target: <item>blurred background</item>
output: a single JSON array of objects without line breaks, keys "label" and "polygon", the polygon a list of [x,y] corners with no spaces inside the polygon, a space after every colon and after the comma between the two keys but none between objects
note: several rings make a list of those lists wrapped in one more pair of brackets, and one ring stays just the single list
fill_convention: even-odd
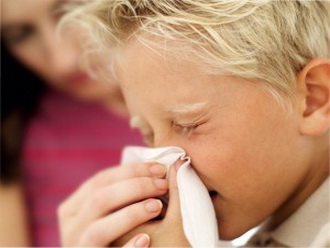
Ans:
[{"label": "blurred background", "polygon": [[128,115],[119,86],[110,82],[105,83],[90,75],[82,65],[84,34],[77,30],[64,31],[58,34],[57,26],[61,18],[68,10],[67,6],[83,4],[83,0],[1,0],[1,171],[0,194],[0,246],[60,246],[60,241],[56,213],[57,207],[65,199],[85,180],[100,170],[119,164],[122,147],[129,145],[143,145],[140,135],[129,127]]}]

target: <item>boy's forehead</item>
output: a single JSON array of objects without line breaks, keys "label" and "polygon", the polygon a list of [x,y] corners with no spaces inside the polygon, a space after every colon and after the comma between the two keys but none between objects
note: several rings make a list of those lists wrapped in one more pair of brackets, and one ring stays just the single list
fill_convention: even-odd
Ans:
[{"label": "boy's forehead", "polygon": [[[119,56],[120,62],[118,77],[120,83],[124,91],[131,97],[134,93],[150,98],[152,94],[161,90],[165,94],[170,93],[167,97],[179,94],[181,102],[177,104],[181,106],[173,108],[174,112],[178,109],[187,109],[193,106],[183,107],[183,105],[194,105],[194,107],[205,101],[200,96],[204,94],[213,94],[219,91],[222,83],[234,81],[234,77],[222,75],[216,75],[206,72],[198,64],[182,59],[176,58],[162,54],[149,48],[142,44],[136,42],[130,43],[124,46],[121,52],[122,56]],[[156,102],[159,102],[159,98]]]},{"label": "boy's forehead", "polygon": [[[146,43],[137,39],[135,39],[121,46],[119,51],[120,51],[119,61],[125,68],[128,64],[132,68],[141,68],[146,67],[150,65],[158,69],[165,69],[171,72],[176,72],[180,71],[182,65],[193,64],[186,59],[183,59],[181,55],[170,50],[173,47],[168,44],[164,44],[164,47]],[[198,67],[198,63],[194,63],[196,70]],[[193,52],[191,52],[190,57],[194,56]]]},{"label": "boy's forehead", "polygon": [[[216,75],[205,72],[194,63],[190,63],[182,59],[181,61],[177,59],[167,60],[167,56],[162,55],[155,51],[138,42],[132,42],[123,46],[122,66],[120,82],[122,86],[131,114],[140,114],[141,108],[160,108],[166,112],[173,115],[178,114],[187,114],[193,113],[215,104],[215,102],[224,101],[232,96],[228,96],[230,85],[238,85],[246,81],[237,77],[225,75]],[[249,84],[247,81],[243,84]],[[154,106],[145,106],[145,104]],[[238,88],[237,92],[241,91]]]}]

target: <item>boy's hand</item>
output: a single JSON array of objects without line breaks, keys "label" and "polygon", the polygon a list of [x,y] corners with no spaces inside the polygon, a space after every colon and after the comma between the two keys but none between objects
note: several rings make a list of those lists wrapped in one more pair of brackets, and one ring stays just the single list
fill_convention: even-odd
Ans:
[{"label": "boy's hand", "polygon": [[169,179],[170,183],[170,188],[169,192],[170,196],[169,201],[169,205],[164,219],[160,221],[150,221],[146,223],[141,225],[126,235],[117,240],[113,244],[116,246],[120,246],[126,242],[132,237],[138,233],[147,233],[151,238],[151,246],[156,247],[191,247],[185,236],[182,227],[182,221],[180,208],[179,195],[176,178],[177,172],[176,166],[171,166],[170,171],[170,175]]},{"label": "boy's hand", "polygon": [[[166,170],[161,164],[139,163],[131,166],[122,166],[109,169],[102,171],[95,176],[88,180],[61,205],[58,212],[61,237],[63,246],[87,246],[102,247],[109,246],[112,242],[130,231],[139,225],[158,216],[162,209],[162,205],[160,201],[152,198],[166,194],[168,190],[168,184],[167,180],[162,178],[166,175]],[[144,245],[133,244],[142,236],[137,235],[126,244],[127,246],[148,247],[149,241]]]}]

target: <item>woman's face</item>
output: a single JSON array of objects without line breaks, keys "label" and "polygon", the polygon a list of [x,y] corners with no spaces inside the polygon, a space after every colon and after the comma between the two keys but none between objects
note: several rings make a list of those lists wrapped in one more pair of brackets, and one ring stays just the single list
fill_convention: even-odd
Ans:
[{"label": "woman's face", "polygon": [[164,59],[149,50],[138,45],[129,45],[124,51],[118,75],[122,86],[127,105],[132,115],[140,118],[139,127],[152,146],[178,146],[183,148],[192,159],[192,164],[209,191],[214,191],[218,193],[212,198],[217,216],[220,236],[225,239],[231,239],[237,237],[264,220],[280,207],[289,197],[302,179],[308,173],[308,164],[303,162],[310,155],[299,134],[299,114],[297,110],[289,114],[260,85],[238,78],[226,76],[205,74],[193,65],[179,60]]},{"label": "woman's face", "polygon": [[10,51],[17,59],[43,79],[50,86],[84,100],[102,100],[109,95],[109,86],[93,80],[81,68],[79,60],[82,53],[81,42],[82,35],[75,30],[64,31],[59,38],[56,32],[56,25],[63,14],[62,9],[63,5],[70,1],[81,1],[79,0],[2,0],[2,6],[1,25],[3,38]]}]

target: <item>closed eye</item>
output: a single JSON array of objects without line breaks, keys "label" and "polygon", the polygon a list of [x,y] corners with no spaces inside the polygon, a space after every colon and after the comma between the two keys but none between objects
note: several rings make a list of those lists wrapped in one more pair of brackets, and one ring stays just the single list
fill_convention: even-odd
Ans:
[{"label": "closed eye", "polygon": [[178,132],[183,135],[188,136],[188,137],[194,133],[194,131],[203,123],[181,123],[173,122],[172,126],[175,131]]}]

